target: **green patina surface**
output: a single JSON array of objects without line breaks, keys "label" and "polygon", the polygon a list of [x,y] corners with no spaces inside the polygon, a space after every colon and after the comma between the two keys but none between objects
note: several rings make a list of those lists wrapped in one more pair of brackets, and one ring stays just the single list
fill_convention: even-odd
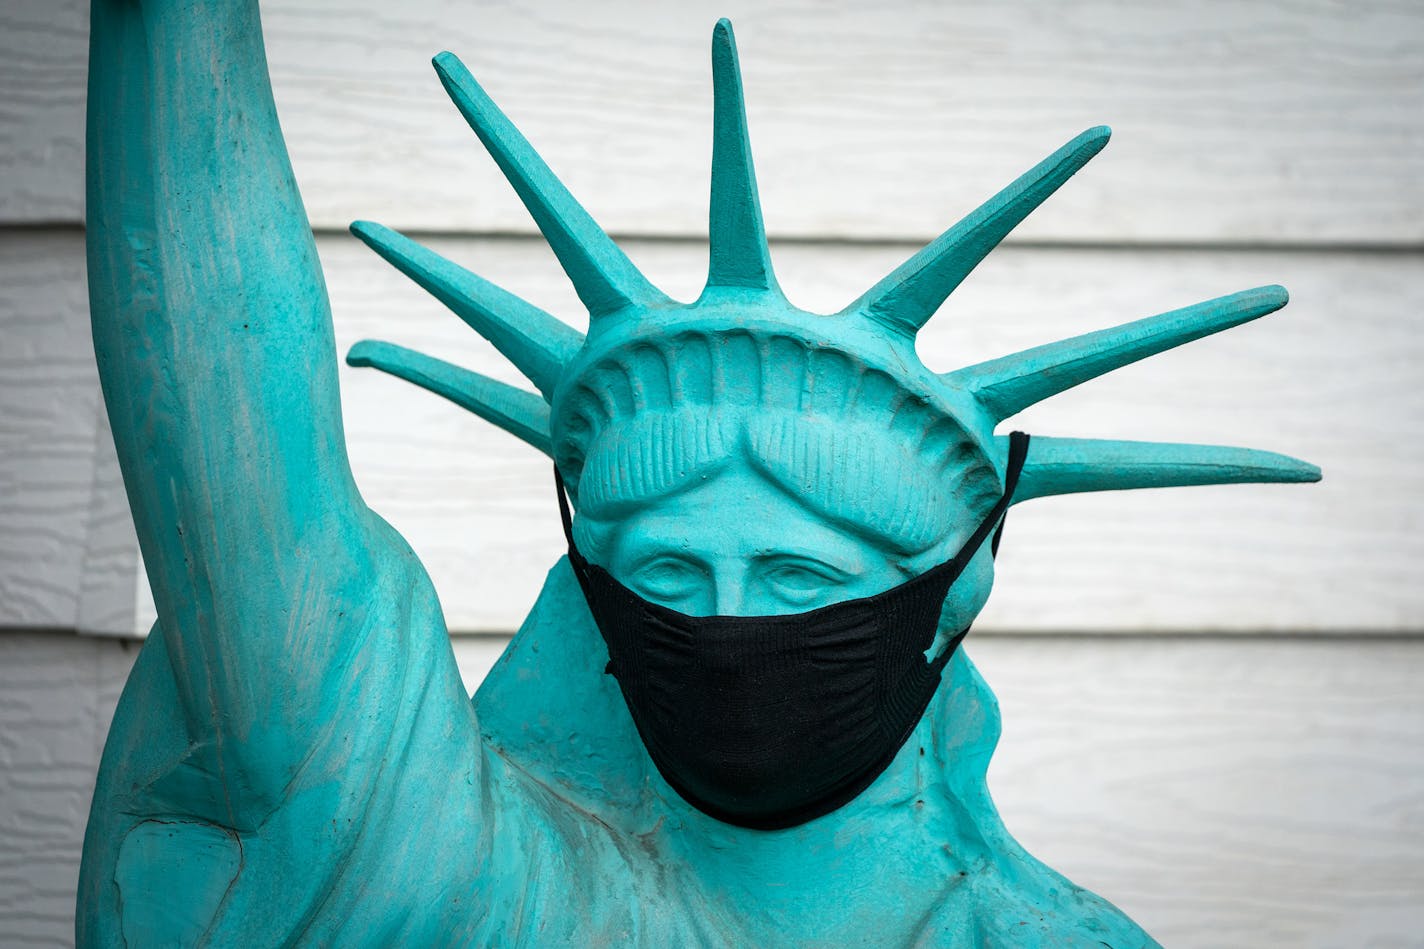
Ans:
[{"label": "green patina surface", "polygon": [[[436,595],[415,554],[356,492],[343,444],[329,306],[317,257],[277,122],[253,0],[94,0],[89,93],[88,240],[94,335],[104,393],[159,616],[114,716],[86,837],[78,916],[79,945],[1141,946],[1155,943],[1119,911],[1031,858],[1003,828],[984,783],[1000,722],[992,694],[961,651],[915,732],[880,779],[847,806],[803,826],[767,833],[720,824],[681,801],[653,770],[605,664],[608,656],[565,561],[554,566],[538,603],[472,703],[462,688]],[[538,390],[525,392],[388,343],[362,342],[348,356],[437,391],[555,458],[574,492],[588,546],[697,479],[745,486],[742,508],[706,512],[729,548],[773,488],[791,496],[805,524],[829,525],[906,567],[954,547],[1001,487],[1005,443],[994,427],[1023,408],[1110,370],[1280,308],[1281,288],[1256,289],[940,375],[915,357],[914,334],[989,250],[1107,143],[1107,129],[1085,131],[835,315],[805,314],[780,296],[762,228],[730,26],[714,31],[715,121],[709,284],[696,304],[675,303],[653,287],[595,224],[451,54],[435,58],[441,81],[526,203],[591,313],[587,336],[379,224],[354,224],[355,233],[495,344]],[[1317,480],[1312,465],[1257,450],[1036,436],[1015,500],[1081,491],[1233,482]],[[946,601],[942,628],[958,630],[984,605],[993,576],[986,551]],[[742,600],[750,613],[782,610],[769,592]]]}]

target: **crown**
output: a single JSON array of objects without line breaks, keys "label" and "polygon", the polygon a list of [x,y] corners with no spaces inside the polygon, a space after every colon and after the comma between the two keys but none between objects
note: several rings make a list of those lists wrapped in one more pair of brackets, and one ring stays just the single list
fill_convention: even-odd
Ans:
[{"label": "crown", "polygon": [[[796,308],[783,297],[772,270],[750,151],[738,60],[730,23],[722,19],[713,30],[714,150],[711,177],[709,278],[700,297],[693,303],[678,303],[652,285],[553,174],[452,53],[434,57],[434,67],[451,98],[520,196],[590,313],[587,337],[565,323],[381,224],[352,224],[353,233],[488,339],[534,385],[537,395],[385,341],[360,341],[346,357],[351,365],[376,367],[450,399],[555,459],[582,509],[605,485],[630,478],[656,479],[659,465],[637,462],[661,451],[676,464],[695,465],[699,454],[717,454],[721,420],[738,414],[762,420],[756,438],[779,438],[777,418],[832,419],[844,450],[859,424],[892,432],[928,463],[915,469],[928,478],[976,467],[1001,474],[1008,447],[993,429],[1018,411],[1116,368],[1279,310],[1288,294],[1276,285],[1242,292],[940,374],[923,366],[915,351],[916,335],[949,295],[1011,230],[1107,144],[1111,130],[1097,126],[1072,139],[906,261],[837,314],[814,314]],[[1075,492],[1241,482],[1315,482],[1319,468],[1275,452],[1194,444],[1036,437],[1013,500]],[[824,473],[865,463],[837,446],[836,430],[819,441]],[[588,469],[606,473],[580,484]]]}]

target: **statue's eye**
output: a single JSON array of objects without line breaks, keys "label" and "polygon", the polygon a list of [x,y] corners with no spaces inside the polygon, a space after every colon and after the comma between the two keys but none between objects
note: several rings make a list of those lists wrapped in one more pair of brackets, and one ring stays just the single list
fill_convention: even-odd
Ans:
[{"label": "statue's eye", "polygon": [[689,598],[707,588],[706,572],[696,565],[682,559],[668,556],[660,556],[648,561],[637,568],[632,579],[638,592],[649,599],[670,603],[681,601]]},{"label": "statue's eye", "polygon": [[818,595],[841,586],[849,578],[844,572],[825,564],[800,558],[774,558],[762,566],[761,577],[777,595],[791,602],[804,603],[815,599]]}]

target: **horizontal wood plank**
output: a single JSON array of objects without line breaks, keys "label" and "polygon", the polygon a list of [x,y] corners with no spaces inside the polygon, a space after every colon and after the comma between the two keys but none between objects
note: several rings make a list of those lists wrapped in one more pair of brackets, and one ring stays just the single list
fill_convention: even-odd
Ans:
[{"label": "horizontal wood plank", "polygon": [[[707,44],[715,17],[730,15],[738,25],[752,131],[769,227],[777,236],[859,238],[929,238],[1084,127],[1105,123],[1117,129],[1115,144],[1021,229],[1023,237],[1050,241],[1410,244],[1424,243],[1424,188],[1417,159],[1424,140],[1424,7],[1381,0],[1344,4],[1315,0],[1147,4],[1100,0],[1053,8],[1030,2],[753,3],[749,0],[533,5],[504,2],[476,6],[421,0],[395,7],[370,0],[271,0],[263,12],[276,96],[300,181],[316,225],[339,229],[355,217],[434,231],[528,232],[530,221],[439,87],[427,60],[442,47],[458,53],[607,228],[618,233],[693,236],[705,233],[711,99]],[[0,221],[80,220],[86,5],[78,0],[17,0],[0,15]]]},{"label": "horizontal wood plank", "polygon": [[967,648],[1000,700],[1005,730],[989,774],[991,792],[1008,826],[1034,855],[1125,909],[1165,946],[1225,949],[1244,947],[1399,947],[1416,945],[1424,923],[1419,896],[1424,890],[1424,756],[1424,695],[1418,688],[1424,660],[1416,642],[1144,639],[1069,639],[1049,641],[1015,638],[972,641]]},{"label": "horizontal wood plank", "polygon": [[[1424,628],[1424,591],[1413,576],[1424,555],[1424,391],[1416,384],[1424,343],[1414,324],[1424,302],[1420,255],[1013,248],[993,256],[930,324],[920,348],[930,366],[946,369],[1262,283],[1281,281],[1293,291],[1293,304],[1277,315],[1122,370],[1025,412],[1012,425],[1040,434],[1214,442],[1280,450],[1322,465],[1326,481],[1315,486],[1237,486],[1038,499],[1015,508],[1000,559],[998,585],[980,629],[1163,631],[1418,631]],[[0,236],[0,326],[8,345],[0,357],[0,392],[5,407],[0,467],[0,625],[143,631],[152,620],[118,493],[109,461],[95,453],[97,397],[84,305],[81,234]],[[531,449],[436,397],[377,372],[342,368],[347,433],[358,481],[368,501],[404,533],[434,576],[450,625],[455,630],[511,630],[522,620],[561,544],[547,460]],[[320,240],[342,351],[361,337],[389,338],[514,383],[519,376],[465,325],[350,238]],[[794,301],[814,310],[836,310],[912,250],[908,246],[788,244],[773,249],[781,279]],[[565,318],[580,308],[546,248],[533,239],[445,239],[434,247]],[[699,244],[634,241],[629,252],[654,278],[683,299],[696,295],[705,261]]]},{"label": "horizontal wood plank", "polygon": [[[1417,895],[1424,889],[1424,769],[1419,750],[1424,747],[1424,641],[1084,638],[999,637],[972,638],[966,647],[1000,700],[1005,731],[990,771],[990,785],[1007,824],[1034,855],[1116,903],[1167,946],[1230,949],[1245,946],[1396,947],[1413,946],[1424,923]],[[132,645],[63,635],[2,633],[0,639],[0,927],[7,947],[69,945],[80,844],[101,743],[124,676],[136,652]],[[458,637],[454,647],[468,686],[473,690],[500,652],[503,637]]]},{"label": "horizontal wood plank", "polygon": [[[96,474],[98,421],[102,406],[90,335],[82,235],[73,233],[10,234],[0,234],[0,625],[75,627],[78,613]],[[121,556],[133,570],[134,552],[130,543]]]}]

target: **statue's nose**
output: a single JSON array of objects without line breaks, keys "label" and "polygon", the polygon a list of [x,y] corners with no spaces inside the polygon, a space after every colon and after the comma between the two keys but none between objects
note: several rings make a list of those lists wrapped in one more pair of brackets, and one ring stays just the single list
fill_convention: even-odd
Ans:
[{"label": "statue's nose", "polygon": [[756,615],[764,611],[748,609],[755,604],[749,603],[747,586],[743,578],[732,575],[727,575],[727,571],[720,571],[713,575],[713,599],[716,615]]}]

